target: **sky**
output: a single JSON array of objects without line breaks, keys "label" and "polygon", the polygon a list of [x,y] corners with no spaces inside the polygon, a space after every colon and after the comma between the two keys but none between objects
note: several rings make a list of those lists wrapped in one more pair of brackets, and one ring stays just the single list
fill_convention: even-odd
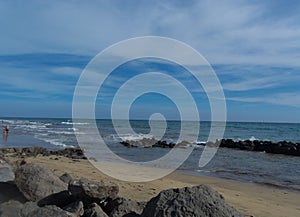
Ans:
[{"label": "sky", "polygon": [[[0,117],[72,117],[72,100],[76,84],[83,70],[92,58],[104,49],[120,41],[134,37],[151,36],[169,37],[184,42],[202,54],[211,65],[222,85],[227,105],[227,117],[229,121],[290,122],[300,123],[300,2],[296,0],[284,1],[271,0],[261,1],[243,1],[237,0],[213,1],[209,0],[199,1],[155,1],[120,0],[110,1],[10,1],[0,1],[0,104]],[[168,119],[176,119],[179,113],[171,101],[158,94],[148,94],[136,100],[132,107],[131,118],[143,119],[156,112],[165,113]],[[126,75],[116,72],[107,85],[97,98],[96,113],[98,118],[110,118],[109,100],[103,100],[102,96],[113,93],[109,85],[112,81],[114,87],[120,87],[124,78],[128,78],[137,64],[129,64],[122,68]],[[202,120],[210,120],[210,107],[204,93],[192,93],[199,109]],[[174,72],[180,68],[172,69],[168,68],[168,63],[154,63],[151,68],[162,72],[170,70]],[[142,67],[149,69],[149,64]],[[188,88],[193,89],[196,83]]]}]

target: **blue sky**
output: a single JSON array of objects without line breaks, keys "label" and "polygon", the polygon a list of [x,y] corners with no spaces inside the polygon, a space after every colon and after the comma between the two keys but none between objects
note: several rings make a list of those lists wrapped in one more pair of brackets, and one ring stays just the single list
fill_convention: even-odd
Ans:
[{"label": "blue sky", "polygon": [[[203,55],[212,65],[222,84],[227,102],[228,121],[237,121],[300,122],[300,1],[205,1],[80,1],[0,1],[0,103],[0,116],[51,117],[71,117],[73,91],[83,68],[94,56],[107,47],[117,42],[133,37],[152,35],[170,37],[187,43]],[[133,107],[132,118],[146,117],[157,108],[162,112],[168,114],[171,119],[177,117],[178,112],[172,103],[160,96],[148,95],[136,102]],[[202,119],[209,119],[210,115],[206,97],[196,96]],[[103,118],[109,117],[109,113],[99,98],[96,115]]]}]

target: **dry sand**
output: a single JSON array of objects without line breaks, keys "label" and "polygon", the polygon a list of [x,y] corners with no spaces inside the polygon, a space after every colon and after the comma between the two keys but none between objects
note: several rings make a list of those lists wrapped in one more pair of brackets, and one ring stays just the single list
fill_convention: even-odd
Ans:
[{"label": "dry sand", "polygon": [[[120,196],[138,201],[146,201],[155,196],[162,190],[170,188],[173,188],[205,184],[210,186],[219,192],[225,197],[226,201],[247,216],[257,216],[261,217],[265,216],[280,217],[286,216],[287,217],[300,216],[300,194],[298,193],[285,191],[277,189],[266,188],[248,183],[243,183],[222,179],[212,177],[196,176],[179,173],[175,172],[163,178],[154,181],[142,183],[136,183],[120,181],[107,176],[100,172],[87,160],[74,160],[67,158],[58,156],[51,156],[47,157],[40,156],[33,158],[26,158],[26,161],[39,164],[51,170],[57,175],[61,175],[66,172],[70,173],[75,178],[85,178],[96,181],[113,182],[119,185],[120,189]],[[119,165],[110,165],[111,169]],[[10,161],[14,161],[18,159],[11,158]]]}]

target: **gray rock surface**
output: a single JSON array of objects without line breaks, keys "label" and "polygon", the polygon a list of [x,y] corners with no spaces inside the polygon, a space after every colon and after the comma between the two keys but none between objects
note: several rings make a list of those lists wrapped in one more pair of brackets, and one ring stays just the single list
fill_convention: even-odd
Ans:
[{"label": "gray rock surface", "polygon": [[108,217],[106,213],[102,210],[100,206],[95,203],[92,203],[89,208],[85,210],[85,217]]},{"label": "gray rock surface", "polygon": [[204,185],[192,187],[187,187],[179,189],[171,189],[163,191],[157,196],[151,199],[147,204],[141,216],[144,217],[230,217],[242,217],[243,215],[237,211],[232,207],[226,203],[222,195],[215,191],[211,188]]},{"label": "gray rock surface", "polygon": [[131,217],[135,217],[140,216],[140,215],[143,211],[144,207],[146,206],[146,202],[138,202],[130,200],[128,200],[124,198],[116,198],[116,199],[109,202],[107,204],[104,208],[105,212],[108,213],[110,217],[118,217],[122,216]]},{"label": "gray rock surface", "polygon": [[67,184],[62,181],[48,170],[47,170],[40,166],[35,164],[25,164],[16,169],[15,174],[15,183],[19,189],[28,200],[35,201],[39,200],[50,195],[67,189]]},{"label": "gray rock surface", "polygon": [[12,180],[14,180],[14,173],[12,167],[4,161],[5,160],[0,159],[0,182],[14,181]]},{"label": "gray rock surface", "polygon": [[18,201],[12,200],[4,203],[0,204],[0,216],[3,217],[20,217],[21,209],[22,209],[24,205]]},{"label": "gray rock surface", "polygon": [[119,191],[119,189],[118,185],[101,182],[95,182],[84,179],[79,179],[81,180],[74,180],[70,183],[68,188],[72,195],[73,195],[83,201],[84,205],[89,204],[93,202],[95,202],[99,204],[102,203],[108,199],[112,199],[116,198]]},{"label": "gray rock surface", "polygon": [[82,202],[80,201],[76,201],[64,207],[63,210],[67,211],[73,214],[77,217],[79,217],[83,215],[84,213],[84,207]]},{"label": "gray rock surface", "polygon": [[[61,209],[61,208],[54,206],[46,206],[44,207],[39,207],[35,209],[30,212],[27,213],[24,217],[75,217],[75,215]],[[22,216],[23,217],[23,214]]]},{"label": "gray rock surface", "polygon": [[65,173],[59,177],[60,179],[61,180],[66,183],[69,184],[73,179],[71,175],[67,173]]},{"label": "gray rock surface", "polygon": [[65,217],[75,217],[75,215],[61,209],[59,207],[53,206],[38,207],[36,203],[32,202],[28,202],[24,204],[21,203],[17,201],[11,200],[0,205],[0,216],[3,217],[52,217],[56,216]]}]

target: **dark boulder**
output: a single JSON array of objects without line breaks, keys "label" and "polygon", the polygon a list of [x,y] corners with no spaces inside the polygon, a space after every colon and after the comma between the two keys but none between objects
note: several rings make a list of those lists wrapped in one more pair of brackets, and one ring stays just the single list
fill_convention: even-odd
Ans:
[{"label": "dark boulder", "polygon": [[216,216],[217,217],[239,217],[243,215],[237,211],[232,207],[226,203],[222,195],[215,191],[209,187],[204,185],[192,187],[187,187],[179,189],[171,189],[163,191],[157,196],[151,199],[147,204],[141,216],[144,217],[206,217]]},{"label": "dark boulder", "polygon": [[62,181],[51,172],[38,165],[34,164],[25,164],[16,169],[15,174],[15,183],[18,188],[28,200],[37,201],[50,195],[67,189],[67,184]]}]

